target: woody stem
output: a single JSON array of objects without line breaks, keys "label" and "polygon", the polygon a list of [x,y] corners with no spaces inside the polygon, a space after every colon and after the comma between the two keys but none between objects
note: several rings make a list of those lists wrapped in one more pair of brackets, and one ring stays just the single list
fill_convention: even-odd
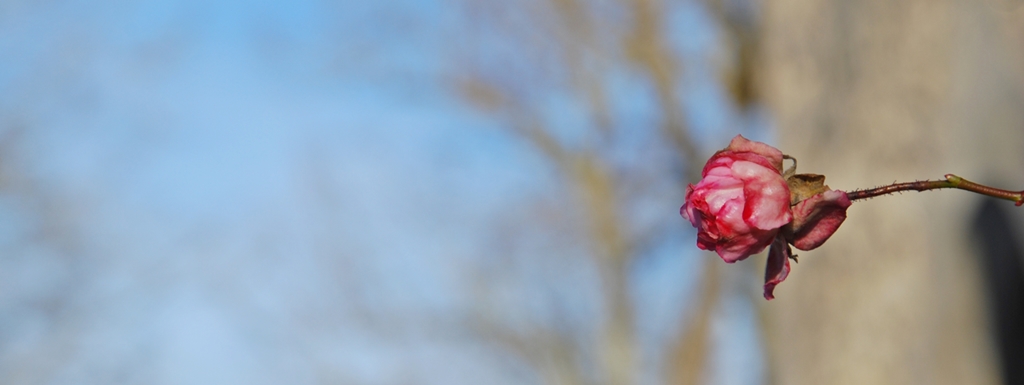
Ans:
[{"label": "woody stem", "polygon": [[1001,199],[1009,200],[1015,202],[1016,206],[1024,205],[1024,191],[1011,191],[991,187],[972,182],[952,174],[945,174],[945,180],[933,180],[899,183],[895,183],[890,185],[869,189],[852,191],[847,194],[851,201],[863,199],[905,191],[926,191],[936,189],[955,188]]}]

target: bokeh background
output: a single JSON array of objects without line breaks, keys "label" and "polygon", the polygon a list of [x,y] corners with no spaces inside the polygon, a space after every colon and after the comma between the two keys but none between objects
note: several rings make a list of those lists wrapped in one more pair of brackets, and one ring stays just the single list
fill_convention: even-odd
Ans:
[{"label": "bokeh background", "polygon": [[845,190],[952,174],[1013,189],[1024,185],[1024,8],[1017,1],[670,0],[116,1],[0,1],[0,384],[1024,384],[1024,269],[1020,242],[1024,211],[954,190],[887,197],[854,204],[843,227],[823,248],[803,254],[770,303],[761,298],[762,255],[730,266],[695,247],[695,231],[677,214],[687,183],[697,181],[703,161],[737,134],[774,144],[800,160],[800,171],[826,174],[831,187]]}]

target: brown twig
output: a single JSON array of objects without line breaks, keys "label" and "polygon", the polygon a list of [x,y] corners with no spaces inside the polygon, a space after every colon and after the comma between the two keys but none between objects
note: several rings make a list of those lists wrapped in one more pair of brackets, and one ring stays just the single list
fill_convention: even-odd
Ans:
[{"label": "brown twig", "polygon": [[945,180],[931,180],[897,183],[870,189],[858,190],[846,193],[851,201],[870,198],[905,191],[926,191],[936,189],[955,188],[1001,199],[1009,200],[1015,202],[1016,206],[1024,205],[1024,190],[1020,191],[1013,191],[1005,190],[983,185],[969,181],[953,174],[945,174]]}]

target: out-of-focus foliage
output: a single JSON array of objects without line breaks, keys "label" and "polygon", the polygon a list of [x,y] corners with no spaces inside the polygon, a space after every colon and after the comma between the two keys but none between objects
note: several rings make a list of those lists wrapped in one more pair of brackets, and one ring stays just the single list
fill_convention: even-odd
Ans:
[{"label": "out-of-focus foliage", "polygon": [[[757,382],[758,349],[750,305],[735,294],[717,319],[730,335],[714,338],[712,318],[722,280],[694,253],[678,210],[685,185],[708,152],[696,144],[731,137],[718,128],[746,126],[747,101],[734,103],[729,90],[741,90],[733,47],[719,50],[718,7],[699,3],[534,1],[530,2],[172,2],[13,2],[0,4],[0,278],[0,376],[4,383],[440,383],[693,383],[703,376],[724,383]],[[718,350],[754,369],[742,374],[715,368]]]},{"label": "out-of-focus foliage", "polygon": [[[558,187],[538,198],[527,218],[536,224],[503,234],[517,240],[547,237],[544,251],[501,248],[494,256],[499,267],[483,272],[481,303],[488,305],[478,323],[483,336],[516,353],[554,383],[594,383],[627,384],[642,380],[672,383],[702,382],[712,345],[707,336],[720,293],[717,266],[697,267],[703,284],[687,307],[678,307],[671,323],[685,325],[664,330],[663,323],[648,320],[650,303],[638,295],[643,281],[653,278],[644,271],[645,264],[662,263],[655,257],[677,243],[681,231],[676,211],[686,184],[699,178],[699,170],[709,151],[698,150],[691,122],[701,122],[693,117],[712,109],[713,100],[694,91],[706,86],[731,97],[718,100],[736,114],[727,116],[734,130],[747,125],[747,115],[757,107],[753,73],[755,14],[742,4],[636,1],[541,0],[511,3],[466,1],[462,9],[467,20],[453,49],[458,63],[450,77],[468,101],[503,123],[503,127],[533,146],[559,178]],[[554,299],[540,318],[528,308],[497,300],[507,286],[532,286],[531,282],[545,282],[537,295]],[[717,32],[723,48],[716,52],[700,51],[701,33]],[[508,274],[508,264],[533,266],[522,277]],[[720,55],[721,69],[707,66],[715,53]],[[535,315],[530,319],[516,318],[517,313]],[[700,127],[705,137],[712,127]],[[683,308],[688,318],[676,318]],[[701,19],[709,25],[688,24]]]}]

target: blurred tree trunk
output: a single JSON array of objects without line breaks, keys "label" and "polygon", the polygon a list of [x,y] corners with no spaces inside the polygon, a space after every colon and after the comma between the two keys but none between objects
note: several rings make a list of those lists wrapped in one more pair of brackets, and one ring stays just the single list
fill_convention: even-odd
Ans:
[{"label": "blurred tree trunk", "polygon": [[[1024,187],[1024,167],[1021,92],[1020,34],[1010,29],[1020,18],[1010,5],[992,1],[968,5],[949,1],[907,1],[783,0],[764,3],[760,88],[778,123],[782,151],[799,158],[802,172],[826,174],[831,188],[848,190],[917,179],[936,179],[948,172],[1013,189]],[[981,198],[957,190],[878,198],[854,204],[842,229],[821,249],[804,253],[785,284],[778,287],[776,300],[764,305],[771,381],[777,384],[991,384],[1000,382],[985,311],[978,252],[969,243],[969,221]]]}]

